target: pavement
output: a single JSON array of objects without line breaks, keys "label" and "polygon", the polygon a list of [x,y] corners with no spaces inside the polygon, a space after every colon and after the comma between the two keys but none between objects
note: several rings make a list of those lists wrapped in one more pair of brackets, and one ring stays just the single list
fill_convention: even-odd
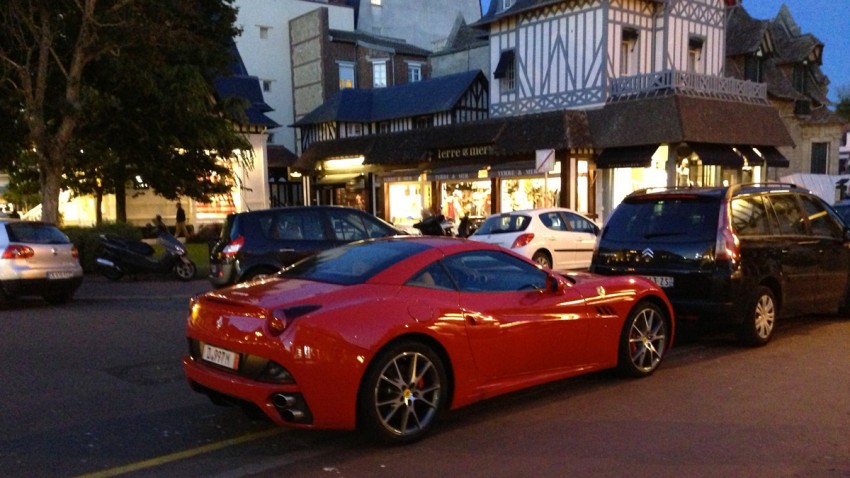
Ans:
[{"label": "pavement", "polygon": [[152,300],[175,299],[187,299],[191,296],[213,290],[211,283],[206,277],[184,282],[168,276],[140,276],[136,278],[124,277],[117,281],[111,281],[102,276],[95,274],[86,274],[80,287],[75,295],[75,299],[106,300],[126,300],[139,299]]}]

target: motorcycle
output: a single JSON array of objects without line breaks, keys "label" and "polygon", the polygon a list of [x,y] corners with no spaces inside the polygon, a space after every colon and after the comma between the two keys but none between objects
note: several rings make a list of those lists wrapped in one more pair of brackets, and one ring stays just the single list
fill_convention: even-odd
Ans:
[{"label": "motorcycle", "polygon": [[454,236],[453,223],[441,214],[429,216],[412,226],[419,230],[422,235],[441,236]]},{"label": "motorcycle", "polygon": [[98,268],[104,276],[113,281],[119,280],[126,274],[134,275],[141,273],[173,273],[179,280],[188,281],[194,278],[197,269],[195,264],[187,257],[187,250],[184,244],[166,230],[159,230],[158,239],[166,251],[163,255],[156,257],[155,250],[151,245],[144,242],[107,234],[100,234],[101,251],[96,260]]}]

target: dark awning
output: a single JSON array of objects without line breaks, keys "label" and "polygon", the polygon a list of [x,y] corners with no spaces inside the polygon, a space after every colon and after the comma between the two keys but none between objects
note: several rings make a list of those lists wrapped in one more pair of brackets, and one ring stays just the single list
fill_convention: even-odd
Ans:
[{"label": "dark awning", "polygon": [[688,145],[697,155],[704,165],[716,165],[739,168],[744,165],[744,161],[742,157],[734,151],[730,145],[706,143],[689,143]]},{"label": "dark awning", "polygon": [[654,153],[659,148],[658,144],[626,147],[610,148],[605,148],[597,158],[596,163],[597,168],[622,168],[649,167]]},{"label": "dark awning", "polygon": [[772,167],[779,167],[786,168],[790,166],[790,161],[785,156],[780,153],[776,147],[770,146],[763,146],[758,148],[765,160],[766,165]]},{"label": "dark awning", "polygon": [[499,61],[495,70],[493,74],[494,78],[499,79],[505,77],[509,67],[513,67],[515,59],[515,55],[514,50],[506,50],[501,53]]}]

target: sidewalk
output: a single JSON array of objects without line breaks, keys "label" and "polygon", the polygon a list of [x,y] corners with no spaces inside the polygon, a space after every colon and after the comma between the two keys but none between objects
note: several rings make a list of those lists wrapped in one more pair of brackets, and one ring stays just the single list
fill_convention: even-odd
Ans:
[{"label": "sidewalk", "polygon": [[86,274],[80,287],[75,295],[75,299],[106,300],[144,300],[184,299],[188,300],[191,296],[213,290],[212,286],[207,278],[198,278],[185,282],[166,276],[141,276],[137,279],[125,277],[118,281],[111,281],[97,274]]}]

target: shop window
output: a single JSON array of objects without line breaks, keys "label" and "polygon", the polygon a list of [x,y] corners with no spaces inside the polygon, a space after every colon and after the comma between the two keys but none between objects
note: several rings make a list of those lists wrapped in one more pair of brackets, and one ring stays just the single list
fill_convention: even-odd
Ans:
[{"label": "shop window", "polygon": [[375,61],[372,63],[373,83],[373,88],[382,88],[387,86],[387,63],[384,59],[383,61]]},{"label": "shop window", "polygon": [[824,142],[817,142],[812,144],[811,151],[811,167],[810,172],[813,174],[827,174],[829,144]]},{"label": "shop window", "polygon": [[338,62],[339,82],[339,89],[354,88],[355,86],[355,70],[354,63],[348,62]]}]

